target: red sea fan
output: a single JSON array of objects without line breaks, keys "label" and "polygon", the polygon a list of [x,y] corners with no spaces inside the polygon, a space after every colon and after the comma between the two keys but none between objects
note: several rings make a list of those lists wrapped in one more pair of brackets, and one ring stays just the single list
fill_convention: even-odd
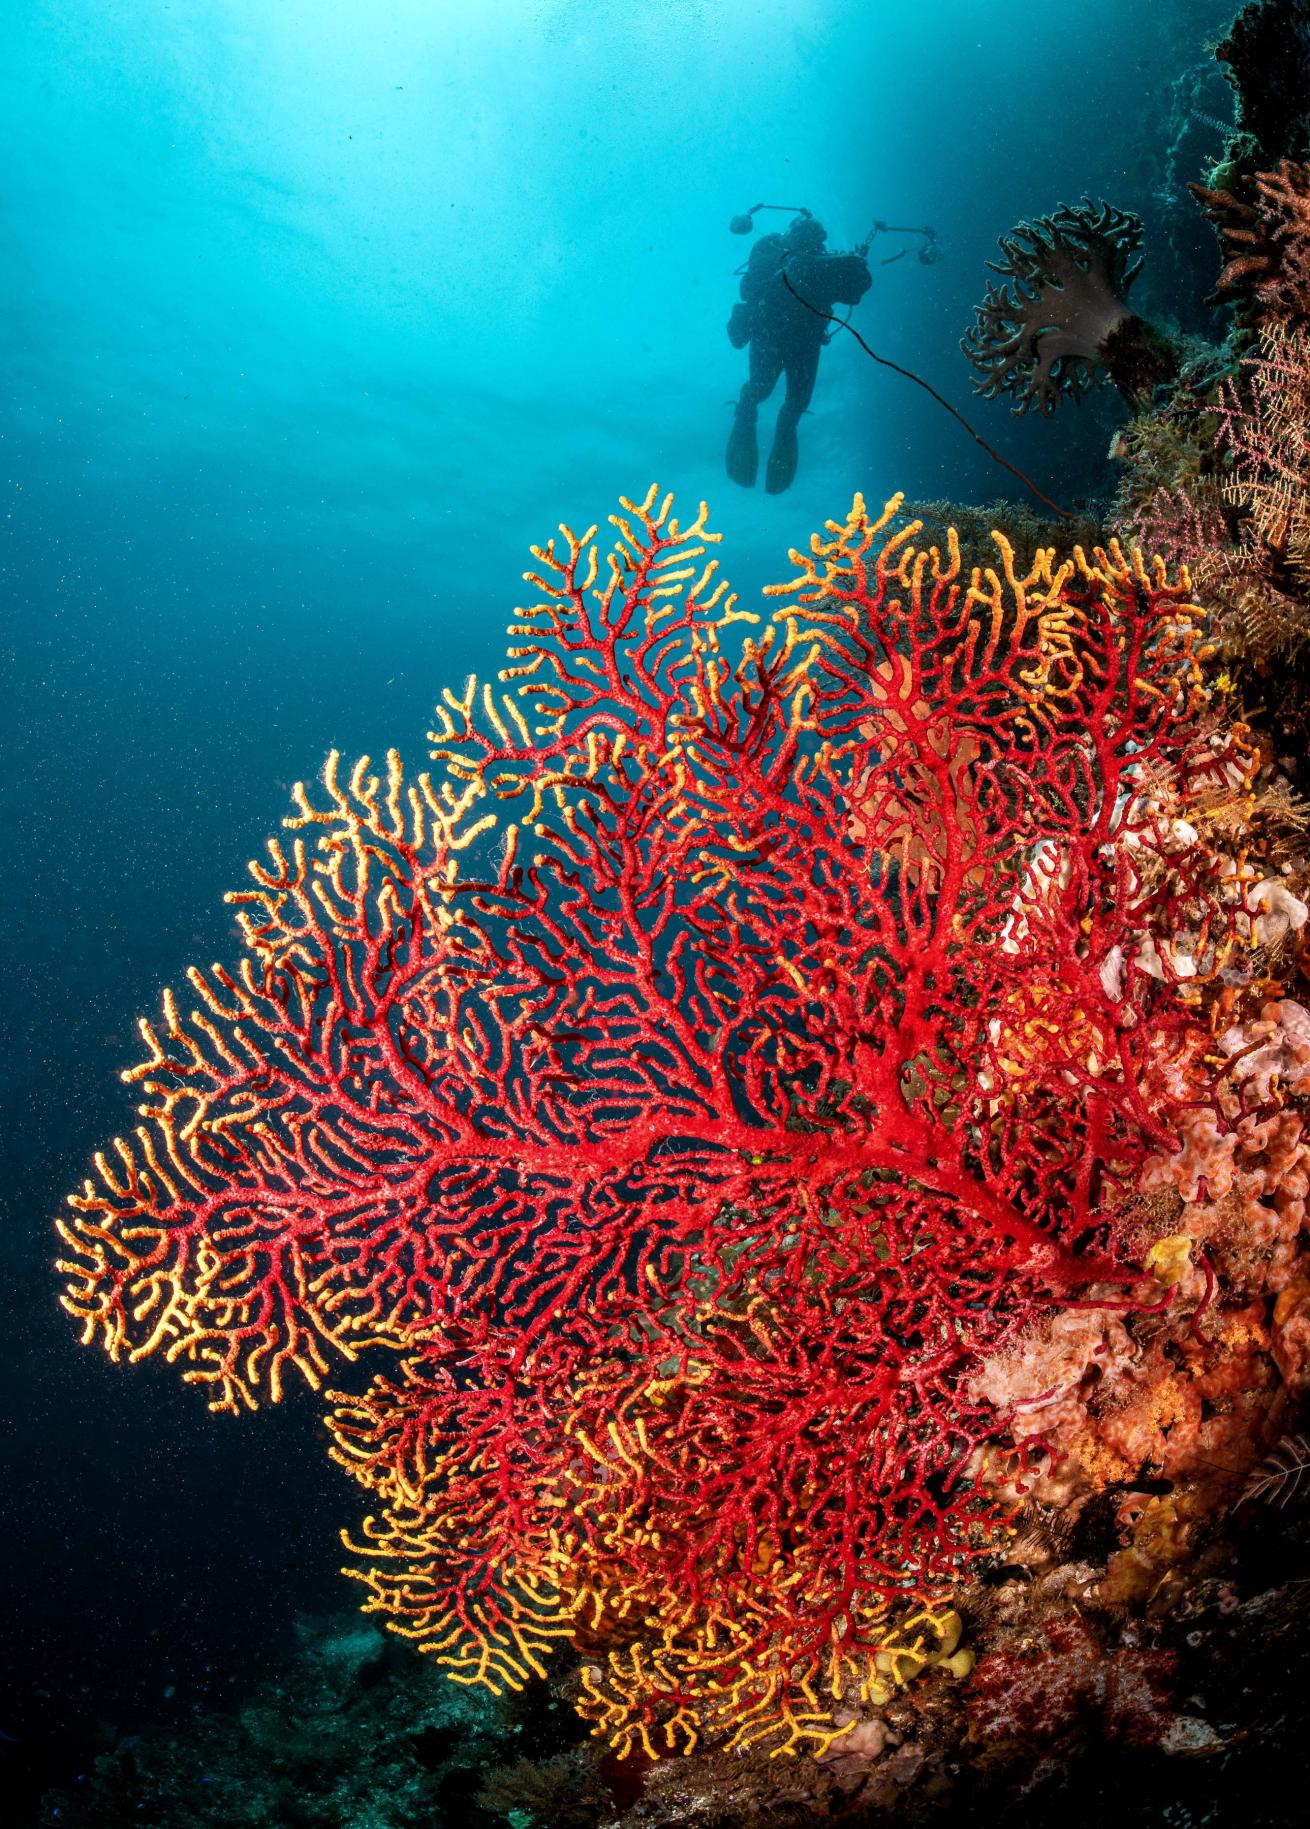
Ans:
[{"label": "red sea fan", "polygon": [[763,633],[716,577],[704,512],[682,529],[654,494],[625,508],[603,570],[593,531],[537,550],[539,602],[516,622],[505,691],[447,692],[436,737],[439,776],[326,772],[324,805],[297,788],[291,852],[277,845],[237,903],[247,952],[239,972],[192,973],[193,1015],[166,997],[163,1034],[144,1023],[143,1123],[70,1202],[67,1305],[112,1356],[162,1353],[231,1410],[373,1347],[404,1355],[364,1396],[330,1393],[336,1452],[377,1506],[353,1544],[374,1605],[466,1681],[521,1682],[564,1637],[587,1655],[583,1708],[621,1748],[827,1744],[858,1706],[955,1652],[959,1621],[942,1606],[999,1516],[970,1469],[1005,1421],[969,1391],[971,1374],[1044,1311],[1069,1300],[1134,1304],[1145,1284],[1116,1216],[1148,1153],[1172,1147],[1171,1105],[1155,1069],[1171,1043],[1201,1056],[1186,981],[1220,969],[1235,923],[1182,816],[1190,792],[1234,765],[1206,724],[1198,617],[1184,589],[1113,549],[1019,574],[999,537],[996,567],[964,576],[954,536],[944,554],[856,506],[812,543]]}]

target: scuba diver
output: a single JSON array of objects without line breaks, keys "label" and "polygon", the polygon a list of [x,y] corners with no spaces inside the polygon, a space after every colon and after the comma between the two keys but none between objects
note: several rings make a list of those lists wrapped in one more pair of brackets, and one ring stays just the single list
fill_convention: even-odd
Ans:
[{"label": "scuba diver", "polygon": [[[781,375],[785,375],[786,385],[766,469],[765,488],[771,495],[785,491],[794,479],[798,456],[797,424],[810,403],[817,376],[820,351],[833,332],[819,312],[831,313],[836,304],[856,305],[872,284],[865,245],[848,254],[825,253],[826,230],[810,212],[802,209],[783,234],[768,234],[754,245],[740,283],[741,302],[734,307],[726,330],[734,349],[749,346],[749,376],[741,391],[725,456],[729,477],[746,488],[755,485],[758,466],[757,422],[759,405],[771,395]],[[732,219],[733,232],[750,232],[753,213]]]}]

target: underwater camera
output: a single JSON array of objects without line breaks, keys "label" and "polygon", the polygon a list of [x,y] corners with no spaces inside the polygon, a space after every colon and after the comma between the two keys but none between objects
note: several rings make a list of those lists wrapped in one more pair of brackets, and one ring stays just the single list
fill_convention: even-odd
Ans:
[{"label": "underwater camera", "polygon": [[729,223],[730,232],[737,234],[750,234],[754,228],[754,215],[761,210],[779,210],[804,218],[812,217],[812,212],[802,206],[788,206],[765,203],[754,205],[748,212],[732,216]]},{"label": "underwater camera", "polygon": [[[917,236],[921,239],[916,258],[921,265],[932,265],[939,261],[944,253],[934,228],[927,226],[892,225],[880,219],[874,219],[865,238],[856,245],[856,251],[866,255],[879,234]],[[728,224],[731,233],[738,235],[751,234],[755,228],[754,217],[760,211],[781,211],[803,219],[813,218],[813,212],[803,206],[791,206],[762,202],[751,207],[748,211],[733,215]],[[880,264],[891,264],[904,256],[908,249],[904,248],[882,260]]]}]

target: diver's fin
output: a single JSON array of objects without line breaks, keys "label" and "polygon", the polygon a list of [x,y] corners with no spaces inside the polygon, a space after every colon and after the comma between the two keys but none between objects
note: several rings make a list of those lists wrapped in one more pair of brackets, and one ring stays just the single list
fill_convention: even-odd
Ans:
[{"label": "diver's fin", "polygon": [[738,405],[726,452],[726,467],[729,478],[745,488],[755,486],[758,468],[757,411],[754,406],[746,407]]},{"label": "diver's fin", "polygon": [[767,466],[765,486],[767,493],[776,494],[785,491],[793,481],[798,464],[798,439],[795,427],[779,425],[776,430]]}]

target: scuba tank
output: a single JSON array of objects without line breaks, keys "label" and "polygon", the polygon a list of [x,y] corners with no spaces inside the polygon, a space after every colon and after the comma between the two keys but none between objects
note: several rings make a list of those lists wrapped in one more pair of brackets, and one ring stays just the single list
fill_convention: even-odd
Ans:
[{"label": "scuba tank", "polygon": [[761,237],[752,247],[739,287],[741,298],[749,304],[757,300],[772,279],[776,277],[783,250],[783,236],[773,233]]},{"label": "scuba tank", "polygon": [[739,284],[741,302],[733,307],[727,326],[727,333],[732,346],[737,349],[745,348],[754,333],[757,305],[770,285],[776,282],[783,248],[783,238],[776,233],[761,238],[752,248]]}]

